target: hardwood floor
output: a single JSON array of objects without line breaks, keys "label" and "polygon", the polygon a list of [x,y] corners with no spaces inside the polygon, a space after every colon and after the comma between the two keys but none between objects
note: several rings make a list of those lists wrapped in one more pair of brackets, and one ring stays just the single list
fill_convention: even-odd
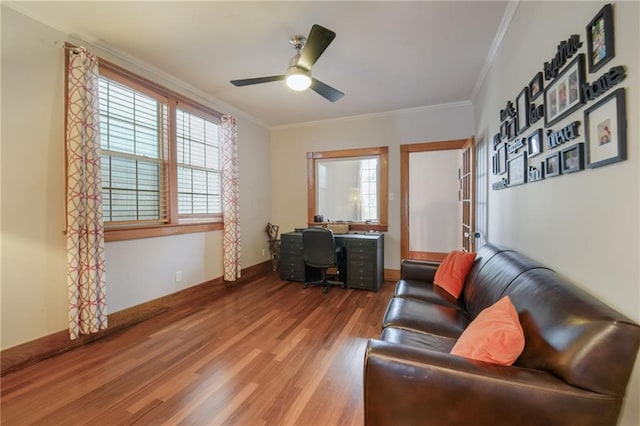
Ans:
[{"label": "hardwood floor", "polygon": [[367,339],[379,335],[383,313],[393,292],[393,283],[387,281],[378,293],[331,288],[325,296],[318,287],[303,290],[302,283],[281,282],[275,273],[270,274],[234,287],[220,288],[196,306],[176,308],[123,331],[3,377],[1,382],[0,413],[2,425],[40,424],[45,425],[179,424],[202,425],[359,425],[363,424],[362,385],[363,357]]}]

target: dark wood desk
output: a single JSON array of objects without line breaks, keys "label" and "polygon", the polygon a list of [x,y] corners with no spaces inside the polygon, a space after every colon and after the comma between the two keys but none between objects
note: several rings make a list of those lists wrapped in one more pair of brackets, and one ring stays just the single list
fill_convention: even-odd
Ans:
[{"label": "dark wood desk", "polygon": [[[364,289],[374,291],[378,291],[384,279],[384,233],[352,233],[335,235],[336,247],[344,247],[346,256],[345,271],[341,271],[341,277],[344,277],[346,286],[352,289]],[[280,259],[280,276],[283,280],[304,282],[318,278],[318,270],[305,265],[302,254],[302,232],[290,232],[281,234]]]}]

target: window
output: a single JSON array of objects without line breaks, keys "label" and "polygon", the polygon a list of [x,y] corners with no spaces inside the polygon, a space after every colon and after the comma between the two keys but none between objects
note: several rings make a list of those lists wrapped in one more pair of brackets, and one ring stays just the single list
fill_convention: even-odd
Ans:
[{"label": "window", "polygon": [[166,199],[166,183],[163,170],[166,159],[166,145],[163,136],[167,134],[167,104],[160,99],[154,98],[103,77],[99,77],[100,135],[102,158],[103,212],[105,223],[159,222],[167,222]]},{"label": "window", "polygon": [[218,124],[178,108],[176,115],[178,191],[178,212],[180,216],[198,216],[221,213],[221,180],[219,164]]},{"label": "window", "polygon": [[378,218],[378,205],[377,198],[379,177],[378,176],[378,159],[375,158],[360,160],[360,184],[359,188],[361,204],[360,207],[360,219],[366,222],[377,222]]},{"label": "window", "polygon": [[220,115],[204,106],[194,103],[154,83],[125,71],[105,61],[100,61],[100,131],[102,154],[103,203],[106,241],[222,229],[221,196],[220,145],[218,136]]},{"label": "window", "polygon": [[308,165],[308,222],[312,224],[314,215],[323,215],[326,220],[343,220],[351,222],[350,228],[354,230],[370,230],[387,231],[388,170],[388,147],[371,148],[307,153]]}]

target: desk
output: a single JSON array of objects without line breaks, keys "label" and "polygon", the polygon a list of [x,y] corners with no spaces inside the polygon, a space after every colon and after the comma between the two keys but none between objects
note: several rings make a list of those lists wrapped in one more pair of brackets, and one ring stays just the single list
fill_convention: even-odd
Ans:
[{"label": "desk", "polygon": [[[378,291],[383,282],[384,270],[384,233],[349,233],[334,235],[337,248],[342,246],[345,250],[346,262],[346,271],[341,271],[341,276],[345,278],[346,288]],[[319,270],[304,265],[302,253],[302,232],[290,232],[281,234],[280,259],[280,276],[282,280],[303,282],[317,279]]]}]

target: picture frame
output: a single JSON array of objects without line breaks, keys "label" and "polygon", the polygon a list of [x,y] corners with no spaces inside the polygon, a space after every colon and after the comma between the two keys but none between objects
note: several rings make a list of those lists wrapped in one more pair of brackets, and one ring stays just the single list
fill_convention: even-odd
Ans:
[{"label": "picture frame", "polygon": [[545,127],[549,127],[577,109],[585,102],[581,88],[585,80],[584,58],[585,54],[581,53],[544,89],[544,101]]},{"label": "picture frame", "polygon": [[584,124],[586,145],[587,168],[595,168],[625,160],[627,156],[626,123],[625,88],[619,88],[595,104],[584,111]]},{"label": "picture frame", "polygon": [[503,121],[501,124],[500,129],[500,133],[501,139],[506,139],[508,136],[508,121]]},{"label": "picture frame", "polygon": [[517,134],[520,134],[529,127],[529,90],[528,86],[523,88],[516,98],[517,124]]},{"label": "picture frame", "polygon": [[517,117],[515,117],[507,121],[507,140],[510,141],[514,139],[517,135]]},{"label": "picture frame", "polygon": [[496,133],[493,138],[493,150],[495,151],[497,147],[501,142],[501,135],[500,133]]},{"label": "picture frame", "polygon": [[584,143],[580,142],[582,143],[577,143],[561,151],[561,168],[562,174],[567,174],[580,171],[584,169]]},{"label": "picture frame", "polygon": [[561,166],[561,152],[555,152],[545,158],[544,163],[544,168],[545,178],[557,176],[562,173]]},{"label": "picture frame", "polygon": [[507,148],[505,142],[498,147],[496,155],[496,175],[501,175],[507,172]]},{"label": "picture frame", "polygon": [[529,100],[530,102],[534,100],[543,93],[544,85],[543,72],[538,72],[533,78],[528,85],[529,91]]},{"label": "picture frame", "polygon": [[615,56],[615,51],[612,5],[606,3],[589,23],[586,28],[587,42],[587,53],[589,68],[589,74],[597,71]]},{"label": "picture frame", "polygon": [[543,129],[538,129],[530,134],[527,138],[527,150],[529,158],[534,157],[538,155],[542,152],[543,148]]},{"label": "picture frame", "polygon": [[527,156],[525,151],[507,161],[507,173],[508,185],[509,187],[518,185],[526,183],[527,181],[528,170],[527,165]]}]

